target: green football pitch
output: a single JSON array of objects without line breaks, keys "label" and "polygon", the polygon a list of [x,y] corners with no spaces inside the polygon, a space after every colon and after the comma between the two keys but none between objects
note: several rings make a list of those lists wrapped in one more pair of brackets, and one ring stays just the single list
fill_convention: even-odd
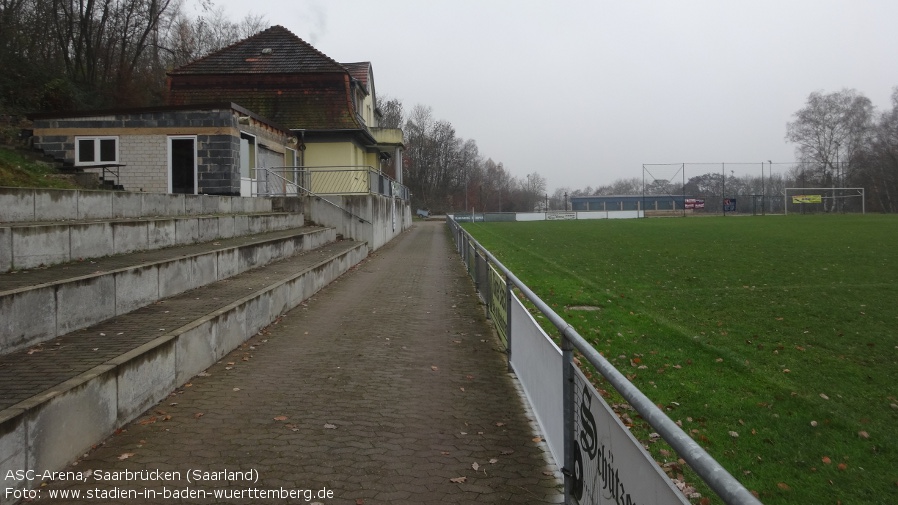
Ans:
[{"label": "green football pitch", "polygon": [[[816,215],[812,216],[729,217],[466,224],[466,229],[593,345],[765,504],[898,504],[898,216]],[[645,438],[658,462],[676,462],[676,455]],[[636,418],[632,431],[642,438],[650,431]]]}]

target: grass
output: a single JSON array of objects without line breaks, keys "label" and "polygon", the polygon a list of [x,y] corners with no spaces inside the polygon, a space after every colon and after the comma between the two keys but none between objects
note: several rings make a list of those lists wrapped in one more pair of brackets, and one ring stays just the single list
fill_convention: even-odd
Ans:
[{"label": "grass", "polygon": [[70,181],[60,176],[58,171],[46,163],[36,160],[22,152],[5,146],[0,145],[0,187],[21,187],[71,189],[79,187]]},{"label": "grass", "polygon": [[[766,504],[898,504],[898,216],[866,216],[789,216],[474,224],[464,226],[612,362]],[[564,309],[583,305],[601,307],[597,312]],[[659,460],[676,458],[659,449],[652,451]],[[644,425],[633,432],[645,433]]]}]

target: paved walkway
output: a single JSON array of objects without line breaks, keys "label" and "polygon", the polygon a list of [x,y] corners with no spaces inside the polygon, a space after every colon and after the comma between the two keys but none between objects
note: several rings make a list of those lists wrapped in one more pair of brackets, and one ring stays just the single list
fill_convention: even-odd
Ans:
[{"label": "paved walkway", "polygon": [[[92,471],[85,482],[57,482],[42,488],[39,503],[97,503],[84,497],[89,490],[111,499],[119,491],[117,503],[320,503],[325,504],[560,503],[560,482],[545,463],[545,450],[534,432],[473,288],[449,242],[444,222],[422,222],[199,376],[68,469],[81,472]],[[82,499],[50,499],[50,491],[81,491]],[[293,490],[295,499],[262,499],[268,492],[286,497]],[[214,491],[236,493],[237,498],[212,497]],[[130,475],[124,470],[148,472]]]}]

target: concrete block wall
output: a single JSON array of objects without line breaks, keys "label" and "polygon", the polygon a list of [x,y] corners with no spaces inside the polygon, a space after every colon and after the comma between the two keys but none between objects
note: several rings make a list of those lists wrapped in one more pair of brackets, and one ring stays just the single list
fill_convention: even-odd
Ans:
[{"label": "concrete block wall", "polygon": [[169,192],[168,181],[168,154],[167,137],[163,135],[124,135],[119,137],[120,163],[127,166],[119,168],[119,184],[123,185],[127,190],[135,192],[144,192],[165,193]]},{"label": "concrete block wall", "polygon": [[[366,242],[375,251],[410,227],[412,223],[410,202],[380,195],[370,194],[368,195],[310,197],[305,199],[305,215],[307,220],[321,225],[335,227],[340,234],[347,238]],[[365,219],[368,222],[361,221],[345,211]]]},{"label": "concrete block wall", "polygon": [[[248,295],[242,299],[63,383],[45,394],[0,411],[0,473],[27,468],[57,470],[63,468],[97,443],[163,399],[176,387],[210,366],[283,313],[296,306],[365,258],[369,252],[366,246],[358,244],[317,265]],[[20,490],[30,486],[26,480],[5,484]],[[0,495],[0,505],[12,504]]]}]

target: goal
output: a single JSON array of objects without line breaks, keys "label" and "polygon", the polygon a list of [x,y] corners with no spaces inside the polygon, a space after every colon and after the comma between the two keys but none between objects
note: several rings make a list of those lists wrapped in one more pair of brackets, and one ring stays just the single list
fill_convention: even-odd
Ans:
[{"label": "goal", "polygon": [[785,188],[784,197],[785,214],[794,213],[858,213],[865,214],[865,188],[845,188],[841,187],[825,188]]}]

